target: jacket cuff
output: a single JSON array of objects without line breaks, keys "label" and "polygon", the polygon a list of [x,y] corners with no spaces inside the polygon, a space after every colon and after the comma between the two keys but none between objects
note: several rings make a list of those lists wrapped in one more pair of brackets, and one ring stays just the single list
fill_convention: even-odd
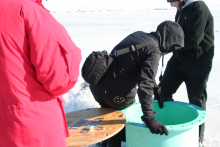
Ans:
[{"label": "jacket cuff", "polygon": [[141,116],[142,121],[146,122],[155,118],[155,114],[154,113],[149,117],[147,117],[143,115],[144,116]]}]

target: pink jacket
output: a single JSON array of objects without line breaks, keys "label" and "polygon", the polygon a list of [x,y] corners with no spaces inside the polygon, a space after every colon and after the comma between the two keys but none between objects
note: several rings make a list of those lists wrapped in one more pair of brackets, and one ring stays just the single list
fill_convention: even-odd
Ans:
[{"label": "pink jacket", "polygon": [[41,2],[41,0],[0,0],[0,147],[65,147],[65,138],[69,135],[64,110],[62,104],[64,101],[61,95],[69,91],[76,84],[79,74],[79,66],[81,59],[81,51],[72,41],[64,27],[54,19],[52,15],[40,5],[41,3],[36,4],[35,2]]}]

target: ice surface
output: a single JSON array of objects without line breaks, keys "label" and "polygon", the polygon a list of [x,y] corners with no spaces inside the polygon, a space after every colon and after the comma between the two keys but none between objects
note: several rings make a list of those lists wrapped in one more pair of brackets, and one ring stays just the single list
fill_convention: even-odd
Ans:
[{"label": "ice surface", "polygon": [[[97,51],[106,50],[110,52],[114,46],[118,43],[125,37],[131,33],[137,31],[141,31],[148,32],[155,31],[158,24],[166,20],[174,20],[175,10],[150,10],[146,11],[136,11],[92,12],[82,12],[60,13],[51,13],[67,30],[75,44],[82,50],[82,59],[81,66],[88,55],[93,51]],[[220,82],[220,17],[220,11],[213,9],[212,12],[214,17],[215,23],[214,29],[215,33],[215,55],[213,61],[213,66],[210,75],[208,83],[207,119],[206,121],[205,140],[202,147],[220,147],[220,122],[220,92],[219,88]],[[97,103],[94,99],[90,91],[89,92],[88,84],[84,82],[84,81],[80,75],[79,80],[74,88],[63,96],[66,102],[64,106],[66,113],[78,110],[89,108],[96,108],[101,106]],[[179,101],[188,102],[186,89],[183,83],[174,96],[175,100]],[[158,73],[156,78],[157,82],[160,74],[161,68],[161,61],[158,69]],[[171,54],[165,56],[164,64],[168,61],[171,56]],[[125,147],[127,143],[123,143],[122,146]],[[90,145],[90,147],[94,147],[96,145]],[[138,101],[138,98],[135,100]],[[163,72],[165,68],[164,66]]]}]

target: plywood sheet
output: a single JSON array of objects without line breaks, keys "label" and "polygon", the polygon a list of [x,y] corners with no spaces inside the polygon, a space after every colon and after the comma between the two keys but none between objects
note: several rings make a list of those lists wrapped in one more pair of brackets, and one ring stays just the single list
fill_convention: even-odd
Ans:
[{"label": "plywood sheet", "polygon": [[[107,139],[113,136],[121,130],[122,130],[125,124],[126,120],[126,118],[120,110],[117,110],[109,108],[90,108],[92,109],[87,109],[68,113],[66,114],[68,127],[70,135],[66,140],[67,147],[77,147],[91,145]],[[104,129],[97,129],[85,130],[85,126],[91,125],[89,124],[104,127]]]}]

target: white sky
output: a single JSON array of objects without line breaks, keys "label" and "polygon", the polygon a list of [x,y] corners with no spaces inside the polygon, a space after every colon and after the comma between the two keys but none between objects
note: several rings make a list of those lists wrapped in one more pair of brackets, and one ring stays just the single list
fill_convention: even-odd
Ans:
[{"label": "white sky", "polygon": [[[71,8],[87,8],[106,9],[139,9],[156,8],[170,8],[170,4],[165,0],[47,0],[43,0],[43,3],[46,8],[50,10],[50,9],[57,10],[63,10],[61,9],[67,10]],[[211,4],[211,5],[216,4],[220,4],[220,1],[218,0],[204,0],[208,5]]]}]

